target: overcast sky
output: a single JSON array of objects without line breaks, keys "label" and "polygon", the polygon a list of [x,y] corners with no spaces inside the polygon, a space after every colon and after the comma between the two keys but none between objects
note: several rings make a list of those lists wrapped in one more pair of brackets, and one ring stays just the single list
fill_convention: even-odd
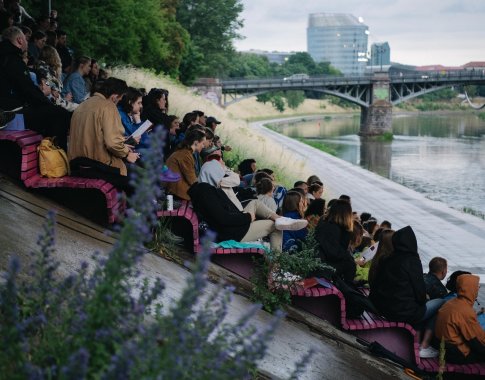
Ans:
[{"label": "overcast sky", "polygon": [[370,32],[369,43],[388,41],[391,48],[391,60],[405,64],[420,65],[441,64],[449,66],[457,66],[472,61],[485,61],[485,0],[267,0],[241,0],[245,8],[241,16],[244,20],[244,27],[240,32],[245,38],[235,43],[237,50],[255,49],[285,51],[307,51],[306,32],[309,14],[325,12],[332,13],[350,13],[357,17],[362,17]]}]

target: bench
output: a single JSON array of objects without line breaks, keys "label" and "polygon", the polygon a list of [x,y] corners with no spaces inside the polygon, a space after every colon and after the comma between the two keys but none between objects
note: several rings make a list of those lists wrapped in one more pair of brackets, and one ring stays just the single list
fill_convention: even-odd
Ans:
[{"label": "bench", "polygon": [[[187,244],[185,246],[196,254],[201,251],[199,228],[199,221],[197,215],[192,206],[191,202],[186,201],[182,201],[180,207],[171,211],[165,210],[156,212],[158,218],[170,218],[172,231],[178,235],[183,236]],[[211,248],[211,260],[221,266],[237,274],[246,279],[250,279],[254,268],[253,257],[259,257],[265,253],[264,249],[254,248]]]},{"label": "bench", "polygon": [[[419,354],[419,344],[417,334],[413,327],[409,323],[389,321],[383,317],[365,311],[359,319],[346,319],[346,306],[343,294],[334,286],[327,288],[319,286],[306,289],[296,284],[291,290],[293,304],[329,322],[334,326],[343,329],[355,336],[370,342],[376,341],[395,354],[411,363],[415,364],[421,369],[427,372],[437,373],[439,369],[439,362],[437,358],[429,359],[420,359]],[[485,362],[478,364],[459,365],[455,364],[446,364],[445,372],[473,375],[485,375]],[[363,294],[368,295],[368,289],[360,289]]]},{"label": "bench", "polygon": [[346,319],[346,304],[343,294],[334,285],[332,288],[316,287],[304,289],[300,286],[295,286],[291,290],[293,304],[329,322],[335,327],[343,329],[356,336],[370,342],[374,341],[378,342],[388,349],[404,359],[414,362],[419,356],[419,344],[415,343],[416,333],[412,326],[406,323],[389,321],[382,317],[365,311],[360,319]]},{"label": "bench", "polygon": [[[46,178],[41,176],[39,172],[37,147],[42,139],[41,135],[33,131],[27,130],[21,131],[0,131],[0,142],[6,142],[4,155],[1,160],[7,164],[0,168],[8,174],[13,177],[21,180],[27,188],[46,189],[58,188],[81,189],[80,193],[86,193],[86,189],[90,189],[102,196],[106,209],[107,222],[111,224],[117,221],[123,215],[125,206],[124,200],[122,200],[116,188],[111,184],[103,180],[68,176],[57,178]],[[85,208],[89,206],[89,200],[81,198],[78,193],[73,199],[81,207]]]}]

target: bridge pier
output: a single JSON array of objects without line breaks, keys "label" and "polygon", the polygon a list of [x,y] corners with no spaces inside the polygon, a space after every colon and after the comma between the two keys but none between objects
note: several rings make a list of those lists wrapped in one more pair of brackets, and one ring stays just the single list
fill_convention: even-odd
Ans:
[{"label": "bridge pier", "polygon": [[392,105],[390,102],[383,100],[378,100],[368,107],[361,107],[361,119],[359,136],[367,137],[379,135],[392,131]]}]

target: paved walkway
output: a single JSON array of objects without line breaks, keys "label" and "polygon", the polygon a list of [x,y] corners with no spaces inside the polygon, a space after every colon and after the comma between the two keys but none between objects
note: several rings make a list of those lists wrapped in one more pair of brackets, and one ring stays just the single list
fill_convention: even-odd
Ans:
[{"label": "paved walkway", "polygon": [[[284,146],[298,157],[304,160],[310,171],[321,178],[331,197],[338,197],[341,193],[351,196],[353,209],[358,212],[368,211],[379,220],[388,219],[396,230],[410,224],[417,236],[419,251],[426,273],[430,259],[436,256],[445,257],[448,261],[448,273],[457,270],[466,270],[481,276],[481,283],[485,283],[485,220],[452,209],[443,203],[427,199],[421,194],[385,178],[295,140],[263,127],[271,121],[250,123],[255,131],[271,138]],[[485,290],[484,286],[479,298],[480,304],[485,305]]]}]

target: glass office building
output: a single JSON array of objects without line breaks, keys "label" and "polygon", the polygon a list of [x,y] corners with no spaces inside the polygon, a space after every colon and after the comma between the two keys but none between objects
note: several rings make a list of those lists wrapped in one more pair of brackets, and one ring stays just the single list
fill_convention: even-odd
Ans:
[{"label": "glass office building", "polygon": [[371,59],[370,66],[383,66],[390,65],[390,47],[387,41],[380,43],[373,43],[371,46]]},{"label": "glass office building", "polygon": [[362,75],[368,63],[368,27],[356,17],[350,14],[322,13],[309,14],[309,19],[307,31],[307,51],[316,62],[321,62],[326,61],[346,75]]}]

